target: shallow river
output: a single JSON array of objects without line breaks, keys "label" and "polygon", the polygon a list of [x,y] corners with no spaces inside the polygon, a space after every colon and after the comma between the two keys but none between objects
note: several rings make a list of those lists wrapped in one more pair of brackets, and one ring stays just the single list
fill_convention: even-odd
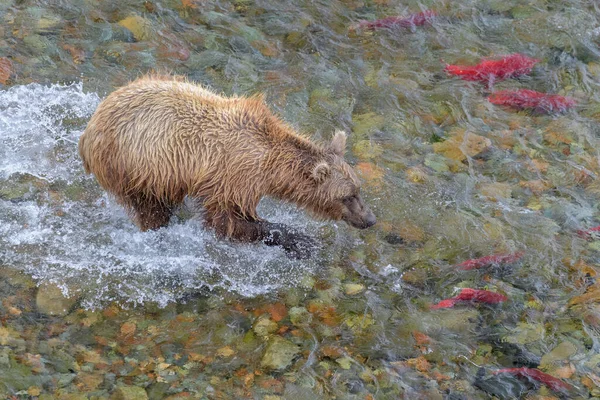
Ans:
[{"label": "shallow river", "polygon": [[[0,2],[0,397],[14,399],[312,399],[521,399],[600,398],[600,231],[599,227],[600,8],[592,1],[312,1],[217,1],[183,0],[107,2],[94,0],[40,1]],[[309,260],[290,260],[282,249],[220,240],[202,226],[201,211],[186,201],[165,229],[141,233],[120,206],[84,173],[76,142],[100,101],[112,90],[151,70],[179,74],[225,95],[265,93],[268,105],[299,131],[318,141],[329,141],[336,128],[349,132],[347,158],[363,181],[363,196],[379,218],[376,226],[359,232],[341,222],[315,221],[293,206],[265,198],[258,207],[261,217],[293,226],[319,242]],[[536,61],[527,71],[506,79],[467,80],[451,74],[447,64],[472,66],[518,53]],[[519,89],[561,96],[562,107],[512,107],[492,103],[500,91]]]}]

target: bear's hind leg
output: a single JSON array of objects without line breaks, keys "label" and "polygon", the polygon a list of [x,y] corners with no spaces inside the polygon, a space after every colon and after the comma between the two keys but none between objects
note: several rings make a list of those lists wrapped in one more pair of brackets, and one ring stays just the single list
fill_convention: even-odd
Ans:
[{"label": "bear's hind leg", "polygon": [[140,193],[127,195],[123,200],[124,206],[130,210],[136,224],[142,231],[155,230],[168,225],[172,212],[172,206],[169,205],[153,196]]}]

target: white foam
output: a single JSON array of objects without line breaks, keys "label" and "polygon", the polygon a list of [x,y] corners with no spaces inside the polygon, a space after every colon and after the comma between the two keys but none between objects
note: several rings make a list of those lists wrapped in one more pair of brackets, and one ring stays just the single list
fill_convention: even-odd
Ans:
[{"label": "white foam", "polygon": [[[84,93],[81,84],[44,86],[32,84],[0,92],[0,180],[16,181],[21,174],[29,174],[42,179],[42,184],[32,184],[33,195],[10,200],[0,200],[0,262],[10,267],[23,269],[41,282],[54,282],[68,294],[78,293],[87,307],[96,307],[113,300],[123,303],[157,302],[163,306],[185,294],[207,288],[234,291],[245,296],[253,296],[293,285],[314,268],[315,262],[289,260],[280,248],[270,248],[263,245],[242,245],[216,239],[211,231],[204,231],[199,220],[172,221],[169,227],[152,232],[140,232],[118,205],[98,188],[93,177],[85,176],[77,151],[77,142],[87,121],[101,100],[95,93]],[[293,225],[306,232],[315,233],[318,225],[290,207],[266,201],[258,209],[266,218]],[[62,193],[68,185],[90,186],[86,200],[66,200]],[[52,189],[54,184],[63,189]]]}]

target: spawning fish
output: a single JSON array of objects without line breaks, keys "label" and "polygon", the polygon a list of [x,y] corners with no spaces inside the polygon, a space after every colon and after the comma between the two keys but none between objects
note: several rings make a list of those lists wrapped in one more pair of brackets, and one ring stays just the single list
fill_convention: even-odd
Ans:
[{"label": "spawning fish", "polygon": [[493,373],[494,374],[508,373],[520,377],[530,378],[547,386],[551,389],[558,392],[563,392],[571,390],[572,386],[555,377],[534,368],[521,367],[519,368],[507,368],[498,370]]},{"label": "spawning fish", "polygon": [[464,270],[468,270],[477,269],[489,265],[495,265],[507,263],[512,263],[517,261],[523,257],[525,253],[522,251],[510,254],[495,254],[479,258],[467,260],[461,263],[456,265],[457,268]]},{"label": "spawning fish", "polygon": [[462,301],[470,301],[491,304],[495,304],[503,302],[507,300],[507,297],[501,294],[489,291],[469,288],[464,288],[457,296],[443,300],[436,304],[431,306],[430,309],[450,308]]},{"label": "spawning fish", "polygon": [[588,239],[592,233],[600,232],[600,225],[594,227],[583,230],[578,230],[577,233],[580,237]]},{"label": "spawning fish", "polygon": [[360,21],[355,28],[356,29],[374,30],[380,28],[411,28],[417,26],[422,26],[431,21],[438,14],[430,9],[422,12],[413,14],[407,17],[392,16],[372,21]]},{"label": "spawning fish", "polygon": [[534,109],[538,111],[546,113],[559,112],[563,112],[576,104],[575,100],[571,98],[559,95],[555,95],[543,93],[527,89],[521,89],[517,90],[507,90],[496,92],[487,98],[493,104],[509,106],[518,109]]},{"label": "spawning fish", "polygon": [[532,68],[539,60],[535,59],[519,54],[513,54],[504,57],[499,60],[486,60],[474,66],[456,65],[447,65],[445,71],[453,75],[459,76],[464,80],[487,82],[490,87],[496,81],[528,74]]}]

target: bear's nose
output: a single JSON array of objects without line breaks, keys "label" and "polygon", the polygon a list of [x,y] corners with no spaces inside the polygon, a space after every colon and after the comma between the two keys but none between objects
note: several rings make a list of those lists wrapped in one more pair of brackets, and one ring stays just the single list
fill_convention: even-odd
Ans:
[{"label": "bear's nose", "polygon": [[376,218],[373,212],[369,210],[369,211],[364,220],[365,226],[365,228],[371,227],[371,226],[375,225],[376,221]]}]

